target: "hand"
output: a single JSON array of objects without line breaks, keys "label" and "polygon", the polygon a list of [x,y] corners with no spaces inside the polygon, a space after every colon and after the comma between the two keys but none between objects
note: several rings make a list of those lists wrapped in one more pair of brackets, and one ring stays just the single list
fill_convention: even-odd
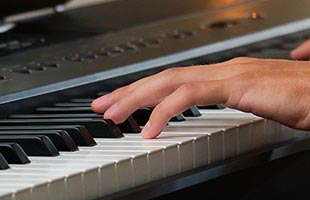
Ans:
[{"label": "hand", "polygon": [[301,45],[297,48],[291,52],[291,55],[292,59],[299,60],[305,60],[310,59],[310,39],[309,39],[306,41]]},{"label": "hand", "polygon": [[232,108],[251,113],[280,122],[291,127],[310,130],[310,63],[305,61],[296,61],[248,58],[237,58],[229,61],[217,64],[204,66],[197,66],[181,68],[172,68],[146,78],[140,80],[99,98],[92,103],[92,107],[95,112],[105,112],[104,117],[108,119],[112,119],[115,123],[121,123],[133,112],[140,107],[155,107],[146,126],[142,130],[143,137],[148,138],[154,138],[158,136],[170,118],[182,112],[192,105],[202,105],[223,104],[227,107]]}]

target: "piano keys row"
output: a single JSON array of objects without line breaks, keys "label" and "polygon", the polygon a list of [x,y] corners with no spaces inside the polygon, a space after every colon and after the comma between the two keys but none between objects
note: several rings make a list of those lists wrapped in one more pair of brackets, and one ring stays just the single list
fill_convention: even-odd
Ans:
[{"label": "piano keys row", "polygon": [[271,121],[262,119],[253,115],[229,109],[220,109],[216,110],[199,110],[201,117],[185,117],[185,121],[175,122],[170,122],[157,140],[145,140],[138,134],[125,133],[123,138],[95,138],[96,146],[81,146],[77,152],[60,152],[60,155],[55,157],[29,156],[30,163],[26,165],[11,164],[11,169],[0,171],[0,199],[85,199],[92,199],[104,196],[133,187],[196,168],[228,159],[250,151],[292,139],[294,135],[294,131]]},{"label": "piano keys row", "polygon": [[[116,126],[112,121],[103,119],[103,115],[100,115],[93,112],[90,105],[93,99],[72,99],[71,101],[63,103],[57,103],[51,107],[43,107],[35,109],[31,114],[18,114],[12,115],[7,119],[0,120],[0,143],[4,143],[0,149],[0,153],[6,152],[1,158],[2,162],[0,168],[9,168],[3,157],[7,158],[9,163],[18,164],[29,163],[25,153],[32,156],[55,156],[59,155],[59,151],[74,151],[78,150],[78,146],[92,146],[97,144],[92,137],[106,138],[111,137],[119,138],[123,136],[123,133],[139,133],[141,130],[140,126],[143,126],[147,121],[152,111],[152,108],[142,108],[138,110],[122,124]],[[171,119],[171,121],[180,121],[185,120],[184,116],[200,116],[198,108],[194,106],[181,114]],[[101,96],[106,93],[101,92],[96,95]]]}]

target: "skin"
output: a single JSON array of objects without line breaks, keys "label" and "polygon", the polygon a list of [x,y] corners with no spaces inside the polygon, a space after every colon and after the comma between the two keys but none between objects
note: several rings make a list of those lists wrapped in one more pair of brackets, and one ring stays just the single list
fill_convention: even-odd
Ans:
[{"label": "skin", "polygon": [[[124,87],[120,88],[109,94],[103,96],[95,100],[92,104],[92,108],[95,112],[104,113],[104,118],[113,120],[116,123],[120,123],[127,119],[130,114],[140,107],[155,107],[150,117],[149,121],[143,129],[141,134],[146,138],[156,138],[160,133],[170,118],[184,111],[188,108],[194,105],[206,105],[223,104],[227,107],[255,114],[262,117],[273,120],[293,128],[304,130],[310,130],[310,61],[297,61],[266,59],[260,59],[241,57],[224,62],[216,64],[167,69],[155,75],[144,78]],[[290,53],[293,60],[305,60],[310,58],[310,41],[308,40]]]}]

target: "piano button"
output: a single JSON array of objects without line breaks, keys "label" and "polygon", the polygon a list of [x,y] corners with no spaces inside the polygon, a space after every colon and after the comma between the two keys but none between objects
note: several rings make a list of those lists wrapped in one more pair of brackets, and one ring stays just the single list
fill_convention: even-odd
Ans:
[{"label": "piano button", "polygon": [[16,143],[20,145],[28,156],[55,156],[59,155],[59,153],[54,145],[51,141],[47,136],[1,136],[0,134],[0,142],[3,143]]},{"label": "piano button", "polygon": [[52,68],[60,68],[60,64],[56,63],[41,63],[40,65],[45,67]]},{"label": "piano button", "polygon": [[75,151],[79,148],[77,146],[71,137],[67,132],[63,131],[40,130],[33,130],[29,131],[0,131],[0,136],[37,136],[42,135],[46,136],[50,139],[57,149],[59,151]]},{"label": "piano button", "polygon": [[2,75],[0,75],[0,80],[6,80],[6,76]]},{"label": "piano button", "polygon": [[170,121],[171,122],[178,122],[185,121],[186,120],[183,114],[180,114],[176,116],[171,118]]},{"label": "piano button", "polygon": [[39,63],[33,62],[31,63],[30,63],[26,65],[27,67],[28,68],[35,71],[45,71],[46,69],[46,67],[45,66],[41,66],[41,64]]},{"label": "piano button", "polygon": [[33,126],[56,125],[80,125],[85,126],[92,135],[93,137],[106,138],[104,137],[111,138],[116,138],[123,137],[123,135],[119,128],[115,125],[113,121],[110,120],[96,119],[81,118],[73,119],[68,118],[66,119],[16,119],[0,120],[0,125],[5,126],[26,126],[24,125],[30,126],[35,125]]},{"label": "piano button", "polygon": [[161,40],[157,39],[153,39],[149,38],[150,39],[144,39],[144,41],[148,47],[159,47],[161,43]]},{"label": "piano button", "polygon": [[124,52],[124,50],[119,47],[111,47],[109,48],[101,48],[97,53],[100,55],[114,57],[122,55]]},{"label": "piano button", "polygon": [[60,126],[62,125],[56,126],[58,125],[53,126],[51,125],[47,125],[45,126],[0,126],[0,131],[4,131],[21,130],[44,130],[61,131],[65,131],[71,136],[75,143],[79,146],[92,146],[96,145],[96,143],[91,135],[88,131],[84,126],[75,125],[69,126],[71,125],[66,125]]},{"label": "piano button", "polygon": [[138,51],[138,50],[137,46],[130,44],[120,44],[122,45],[118,45],[118,47],[124,49],[125,51],[134,52]]},{"label": "piano button", "polygon": [[7,161],[6,160],[1,153],[0,151],[0,170],[1,170],[9,169],[10,168]]},{"label": "piano button", "polygon": [[16,73],[23,74],[31,74],[32,72],[30,69],[26,68],[14,68],[16,69],[12,69],[11,71]]},{"label": "piano button", "polygon": [[192,106],[192,107],[188,109],[182,113],[185,117],[196,117],[201,116],[201,112],[200,114],[198,107],[197,109],[197,106]]},{"label": "piano button", "polygon": [[71,55],[73,56],[68,56],[63,58],[63,60],[65,60],[73,62],[82,62],[86,59],[80,57],[79,55]]},{"label": "piano button", "polygon": [[25,164],[30,163],[30,161],[25,153],[19,145],[15,143],[0,143],[0,152],[5,158],[9,164]]},{"label": "piano button", "polygon": [[142,48],[147,47],[148,46],[147,42],[146,42],[142,39],[136,39],[138,40],[133,40],[129,42],[129,44]]}]

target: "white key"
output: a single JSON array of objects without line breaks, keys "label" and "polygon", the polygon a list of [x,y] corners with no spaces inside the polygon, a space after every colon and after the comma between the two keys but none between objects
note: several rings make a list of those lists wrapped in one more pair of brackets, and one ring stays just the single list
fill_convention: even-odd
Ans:
[{"label": "white key", "polygon": [[[110,146],[112,144],[115,146],[124,146],[139,147],[143,146],[144,147],[154,147],[161,148],[163,149],[164,165],[164,176],[170,176],[175,174],[179,172],[179,165],[177,144],[174,142],[168,142],[170,141],[163,142],[156,140],[146,140],[144,139],[140,136],[136,137],[124,137],[127,139],[116,141],[114,140],[116,139],[96,139],[96,142],[100,145],[106,146]],[[142,170],[138,170],[137,173],[141,174]]]},{"label": "white key", "polygon": [[[0,200],[13,200],[13,194],[10,192],[8,192],[8,189],[0,188]],[[2,179],[1,180],[2,182]]]},{"label": "white key", "polygon": [[[25,184],[22,184],[16,183],[12,184],[9,183],[5,184],[0,184],[0,188],[5,189],[11,190],[14,191],[12,195],[11,194],[12,199],[17,200],[26,200],[30,199],[32,195],[31,194],[31,189],[29,187],[32,185],[24,183]],[[33,200],[37,200],[39,199],[35,199]]]},{"label": "white key", "polygon": [[[82,156],[80,151],[78,151],[73,154],[67,153],[62,152],[60,157],[55,158],[55,162],[66,162],[64,161],[68,160],[71,162],[81,163],[86,162],[96,164],[101,164],[101,176],[105,175],[102,173],[103,168],[105,170],[112,171],[111,167],[115,165],[115,178],[116,176],[115,185],[115,189],[116,191],[125,189],[132,186],[132,180],[133,182],[131,167],[131,158],[127,156],[121,156],[120,159],[109,157],[96,156],[96,154],[90,155],[92,154],[86,154]],[[106,185],[106,179],[101,178],[101,180],[100,180],[102,184]],[[49,160],[45,158],[40,158],[40,160],[47,160]],[[33,158],[33,160],[38,160],[37,158]],[[113,185],[113,181],[109,184]],[[103,166],[103,165],[107,165],[108,166]]]}]

